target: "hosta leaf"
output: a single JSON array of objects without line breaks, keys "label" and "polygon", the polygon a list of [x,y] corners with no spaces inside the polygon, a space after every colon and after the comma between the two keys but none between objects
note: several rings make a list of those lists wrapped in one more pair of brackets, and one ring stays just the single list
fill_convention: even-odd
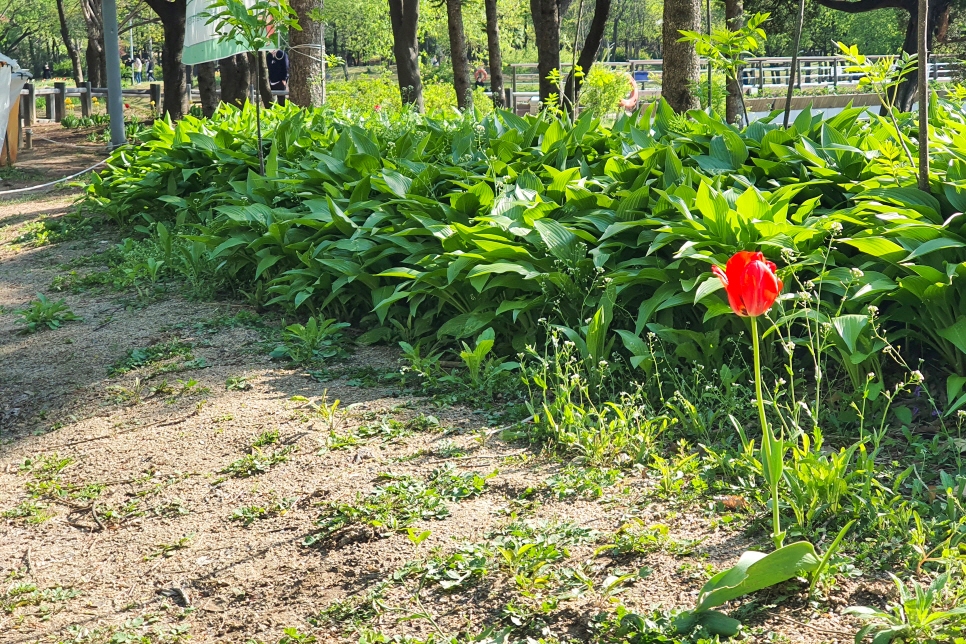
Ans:
[{"label": "hosta leaf", "polygon": [[576,234],[555,220],[545,218],[534,220],[534,226],[551,254],[564,261],[573,262],[578,256],[577,250],[580,243]]},{"label": "hosta leaf", "polygon": [[445,337],[449,336],[458,339],[464,338],[475,334],[492,322],[495,313],[489,311],[476,311],[459,315],[447,321],[439,328],[438,335]]},{"label": "hosta leaf", "polygon": [[966,354],[966,317],[960,317],[955,323],[948,327],[939,330],[938,333],[941,337],[953,344],[960,352]]},{"label": "hosta leaf", "polygon": [[953,248],[962,248],[966,245],[962,242],[952,239],[939,237],[921,244],[901,261],[909,262],[916,258],[938,250]]},{"label": "hosta leaf", "polygon": [[833,326],[848,348],[850,352],[856,352],[856,344],[864,328],[868,325],[869,319],[867,315],[856,314],[840,315],[832,320]]},{"label": "hosta leaf", "polygon": [[861,252],[877,257],[881,257],[886,258],[887,256],[900,257],[906,255],[906,250],[894,242],[882,237],[864,237],[862,238],[848,238],[840,240],[844,243],[854,247]]}]

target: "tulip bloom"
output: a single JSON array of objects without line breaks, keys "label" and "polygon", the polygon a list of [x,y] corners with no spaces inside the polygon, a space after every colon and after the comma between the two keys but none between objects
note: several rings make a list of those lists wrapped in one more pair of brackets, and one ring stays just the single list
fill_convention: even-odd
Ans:
[{"label": "tulip bloom", "polygon": [[783,287],[782,281],[777,278],[775,264],[765,259],[761,252],[740,251],[730,258],[724,270],[717,266],[712,267],[712,273],[719,278],[726,290],[730,306],[738,316],[756,317],[766,312],[776,300]]},{"label": "tulip bloom", "polygon": [[784,472],[783,456],[786,450],[783,438],[776,437],[766,418],[762,392],[762,376],[757,318],[768,310],[776,300],[783,287],[782,281],[777,278],[775,264],[765,259],[762,253],[742,251],[735,254],[728,261],[724,271],[718,266],[712,266],[712,272],[720,279],[726,290],[730,306],[738,316],[750,317],[751,332],[754,354],[754,371],[757,403],[763,436],[759,452],[765,479],[770,489],[773,520],[773,537],[777,549],[781,548],[786,534],[780,528],[779,495],[779,484]]}]

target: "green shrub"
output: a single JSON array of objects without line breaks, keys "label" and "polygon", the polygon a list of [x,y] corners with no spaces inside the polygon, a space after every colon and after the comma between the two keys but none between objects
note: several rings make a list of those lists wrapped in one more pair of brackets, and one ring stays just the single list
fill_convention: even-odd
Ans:
[{"label": "green shrub", "polygon": [[[326,104],[334,110],[356,113],[368,113],[374,111],[393,113],[401,111],[402,106],[397,82],[389,78],[360,78],[349,81],[334,81],[327,84]],[[457,105],[455,90],[451,83],[439,82],[426,82],[423,87],[425,111],[427,115],[451,114]],[[492,112],[494,105],[483,88],[475,88],[473,94],[475,106],[484,114]]]},{"label": "green shrub", "polygon": [[600,116],[616,112],[619,107],[619,101],[629,94],[629,82],[624,71],[614,70],[595,65],[586,76],[581,87],[580,104]]}]

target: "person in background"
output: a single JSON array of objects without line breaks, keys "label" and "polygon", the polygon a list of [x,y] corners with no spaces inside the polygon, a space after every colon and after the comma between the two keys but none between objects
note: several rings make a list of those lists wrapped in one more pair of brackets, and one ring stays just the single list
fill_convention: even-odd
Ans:
[{"label": "person in background", "polygon": [[42,77],[44,80],[48,80],[52,78],[52,70],[49,63],[46,63],[43,68]]},{"label": "person in background", "polygon": [[485,84],[489,77],[487,72],[482,64],[480,64],[474,73],[475,85],[478,88],[485,88]]},{"label": "person in background", "polygon": [[155,65],[153,57],[148,57],[146,65],[147,79],[150,83],[156,81],[154,74]]},{"label": "person in background", "polygon": [[[267,53],[267,61],[270,86],[272,90],[287,90],[287,83],[289,76],[289,60],[287,55],[283,50],[279,49]],[[284,105],[285,103],[285,96],[278,96],[278,103]]]},{"label": "person in background", "polygon": [[143,64],[140,57],[134,56],[132,64],[133,80],[134,84],[140,84],[142,81],[142,74]]}]

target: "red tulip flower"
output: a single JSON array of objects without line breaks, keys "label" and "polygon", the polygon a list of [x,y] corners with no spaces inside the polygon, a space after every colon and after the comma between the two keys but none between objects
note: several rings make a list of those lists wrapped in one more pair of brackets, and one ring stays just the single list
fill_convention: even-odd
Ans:
[{"label": "red tulip flower", "polygon": [[124,108],[130,108],[130,105],[126,103],[124,104]]},{"label": "red tulip flower", "polygon": [[381,107],[378,103],[377,105],[374,106],[374,111],[380,111]]},{"label": "red tulip flower", "polygon": [[732,256],[723,271],[719,266],[712,266],[712,272],[720,279],[726,290],[730,306],[738,316],[756,317],[766,312],[776,300],[783,287],[782,281],[777,278],[775,264],[765,259],[761,252],[741,251]]}]

